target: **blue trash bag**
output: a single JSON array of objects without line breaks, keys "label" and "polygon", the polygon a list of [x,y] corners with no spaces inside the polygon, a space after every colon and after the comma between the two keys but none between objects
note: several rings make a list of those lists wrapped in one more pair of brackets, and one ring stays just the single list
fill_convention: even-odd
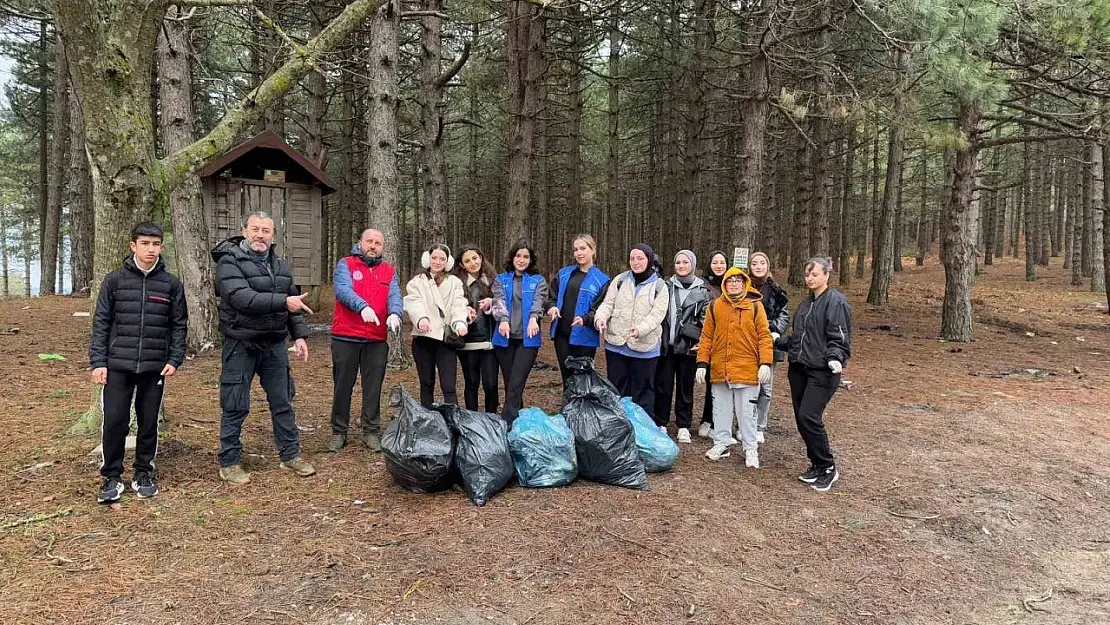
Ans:
[{"label": "blue trash bag", "polygon": [[660,472],[668,470],[676,463],[679,453],[679,447],[668,435],[664,434],[644,410],[629,397],[622,397],[621,403],[626,415],[633,426],[635,433],[636,444],[646,472]]},{"label": "blue trash bag", "polygon": [[550,416],[538,408],[525,408],[520,411],[508,435],[508,439],[518,482],[525,487],[554,487],[567,485],[577,477],[578,471],[574,435],[561,414]]},{"label": "blue trash bag", "polygon": [[585,357],[569,357],[564,364],[569,372],[564,393],[564,405],[562,413],[574,435],[579,477],[607,484],[642,490],[648,487],[647,479],[636,443],[633,427],[620,404],[619,394],[610,382],[596,372],[592,359]]}]

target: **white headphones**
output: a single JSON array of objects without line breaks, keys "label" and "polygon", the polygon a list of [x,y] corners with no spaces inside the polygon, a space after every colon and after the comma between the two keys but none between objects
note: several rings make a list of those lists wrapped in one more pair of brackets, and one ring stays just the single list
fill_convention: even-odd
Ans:
[{"label": "white headphones", "polygon": [[[447,249],[447,262],[444,271],[449,272],[454,268],[455,262],[448,246],[444,244],[437,244]],[[425,269],[430,269],[430,251],[424,251],[421,257],[421,266]]]}]

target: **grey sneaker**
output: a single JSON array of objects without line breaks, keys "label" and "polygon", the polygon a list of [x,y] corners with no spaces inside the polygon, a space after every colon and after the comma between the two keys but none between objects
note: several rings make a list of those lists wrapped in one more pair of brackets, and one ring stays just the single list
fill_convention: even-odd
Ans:
[{"label": "grey sneaker", "polygon": [[346,434],[333,434],[331,437],[327,446],[328,451],[333,452],[338,452],[342,450],[346,444]]},{"label": "grey sneaker", "polygon": [[250,474],[243,469],[242,465],[238,464],[219,468],[219,475],[222,480],[234,485],[244,485],[250,483]]},{"label": "grey sneaker", "polygon": [[312,465],[299,456],[298,456],[288,461],[280,462],[280,468],[295,472],[298,476],[305,477],[315,474],[316,470]]},{"label": "grey sneaker", "polygon": [[379,434],[369,433],[364,433],[362,436],[362,442],[365,447],[372,452],[381,452],[381,440]]},{"label": "grey sneaker", "polygon": [[118,476],[103,479],[102,488],[98,495],[97,502],[103,504],[110,504],[118,502],[125,489],[125,486]]},{"label": "grey sneaker", "polygon": [[136,474],[131,484],[133,490],[136,492],[139,499],[145,499],[153,497],[159,493],[157,484],[152,475],[145,473]]}]

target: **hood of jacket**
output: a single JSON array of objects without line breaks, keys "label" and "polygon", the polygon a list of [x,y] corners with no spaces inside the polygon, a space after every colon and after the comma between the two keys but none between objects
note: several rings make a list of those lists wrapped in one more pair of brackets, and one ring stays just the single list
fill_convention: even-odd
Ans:
[{"label": "hood of jacket", "polygon": [[[241,248],[241,244],[246,238],[241,235],[235,235],[219,243],[212,249],[211,254],[212,260],[217,263],[225,256],[230,255],[235,258],[247,258],[247,253]],[[269,251],[273,252],[273,243]]]},{"label": "hood of jacket", "polygon": [[[721,285],[722,293],[721,298],[729,304],[735,307],[744,307],[748,302],[761,301],[763,298],[759,290],[754,287],[749,276],[742,270],[736,267],[730,267],[725,273],[722,278]],[[743,297],[734,300],[728,296],[725,284],[730,277],[738,275],[744,280],[745,290]]]}]

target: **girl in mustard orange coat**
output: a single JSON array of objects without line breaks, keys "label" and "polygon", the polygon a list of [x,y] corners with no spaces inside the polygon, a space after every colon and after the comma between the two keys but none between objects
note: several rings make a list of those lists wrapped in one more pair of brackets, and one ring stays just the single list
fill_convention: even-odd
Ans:
[{"label": "girl in mustard orange coat", "polygon": [[761,384],[766,382],[772,374],[773,344],[760,292],[752,287],[749,277],[739,268],[732,267],[724,274],[722,295],[711,304],[701,334],[696,380],[701,385],[710,379],[713,402],[713,446],[706,454],[710,460],[718,460],[729,455],[729,446],[736,442],[731,436],[734,418],[739,423],[746,467],[759,468],[755,405]]}]

